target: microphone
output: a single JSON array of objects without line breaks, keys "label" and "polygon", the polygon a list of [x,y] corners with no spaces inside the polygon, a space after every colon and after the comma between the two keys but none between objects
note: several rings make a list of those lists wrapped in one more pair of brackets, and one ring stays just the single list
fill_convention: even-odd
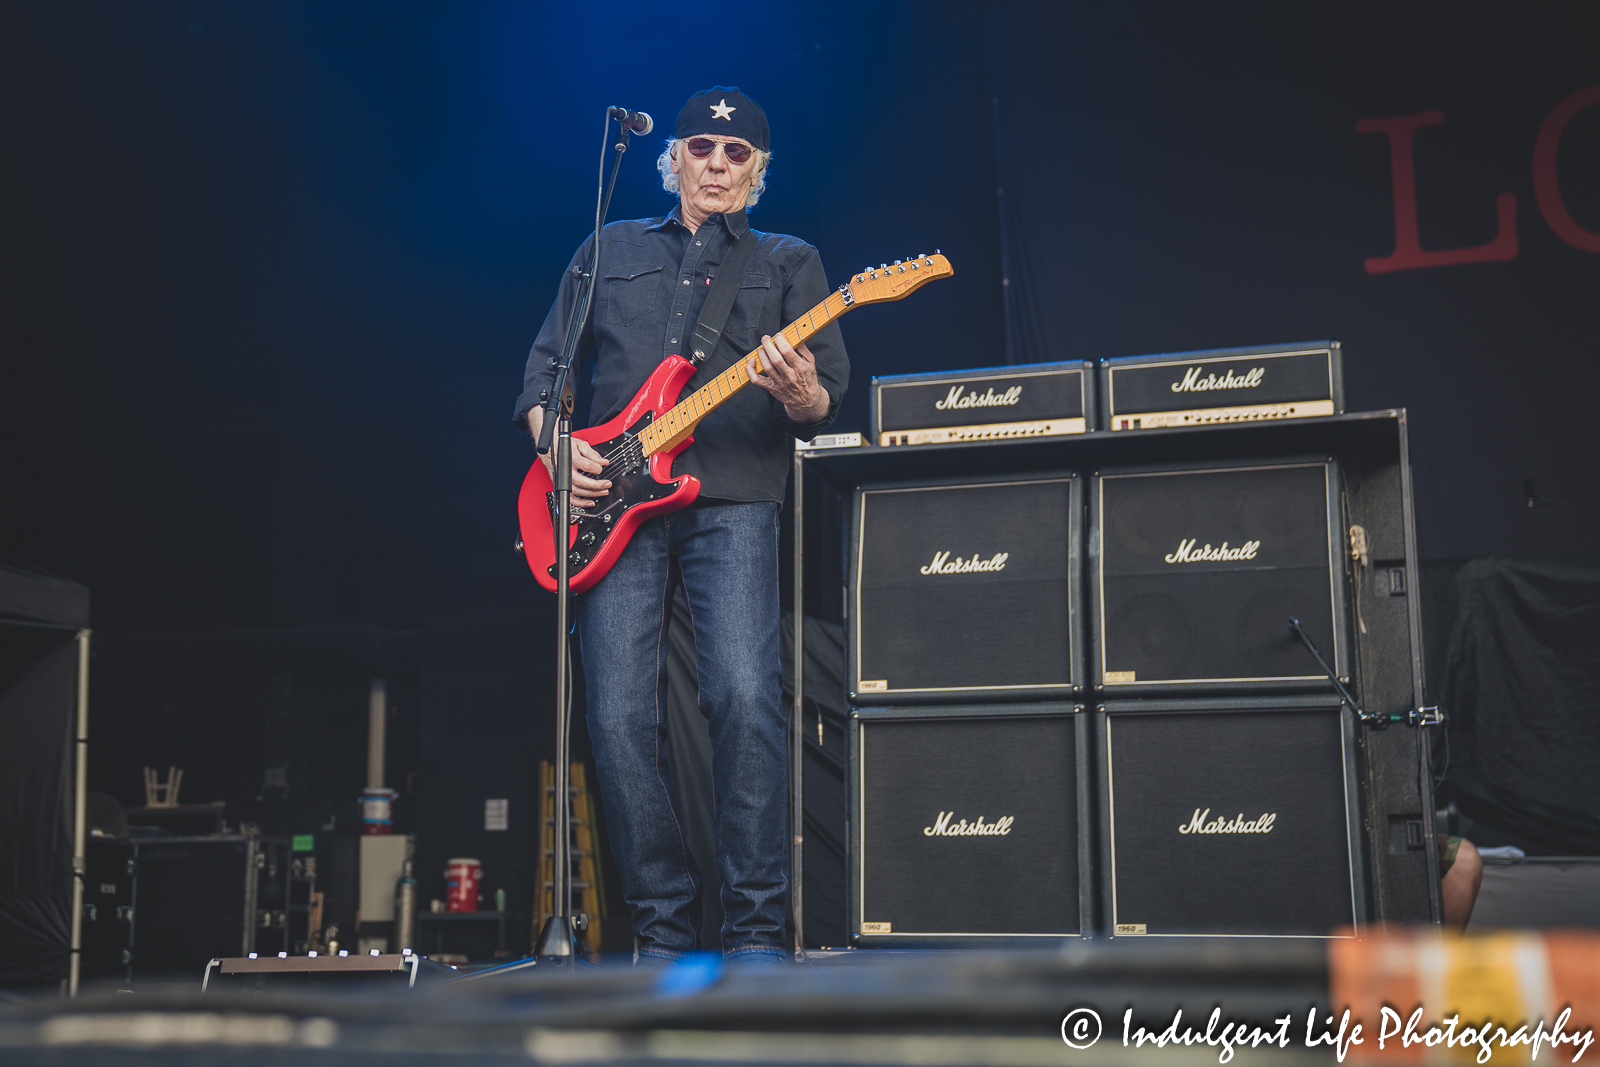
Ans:
[{"label": "microphone", "polygon": [[648,114],[641,111],[630,111],[620,107],[611,107],[608,112],[611,117],[617,120],[621,126],[640,136],[648,135],[653,130],[653,120]]}]

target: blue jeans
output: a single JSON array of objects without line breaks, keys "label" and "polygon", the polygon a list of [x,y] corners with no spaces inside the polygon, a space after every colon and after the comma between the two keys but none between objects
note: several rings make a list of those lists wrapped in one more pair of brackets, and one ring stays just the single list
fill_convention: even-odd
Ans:
[{"label": "blue jeans", "polygon": [[783,950],[787,880],[787,787],[786,721],[782,706],[777,559],[779,504],[762,502],[704,505],[655,517],[641,526],[610,572],[578,601],[580,639],[587,691],[587,715],[613,856],[618,863],[641,954],[672,958],[699,948],[702,883],[680,825],[670,771],[664,759],[661,727],[666,715],[666,630],[671,611],[670,556],[676,556],[694,626],[701,711],[707,715],[711,742],[716,855],[722,883],[724,953],[778,952]]}]

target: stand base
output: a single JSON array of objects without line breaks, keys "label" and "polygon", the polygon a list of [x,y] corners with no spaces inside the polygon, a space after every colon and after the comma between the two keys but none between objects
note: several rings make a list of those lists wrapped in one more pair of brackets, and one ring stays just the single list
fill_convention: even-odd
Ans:
[{"label": "stand base", "polygon": [[572,930],[571,920],[564,916],[556,915],[547,918],[537,941],[534,954],[539,966],[572,969],[576,959],[576,947]]}]

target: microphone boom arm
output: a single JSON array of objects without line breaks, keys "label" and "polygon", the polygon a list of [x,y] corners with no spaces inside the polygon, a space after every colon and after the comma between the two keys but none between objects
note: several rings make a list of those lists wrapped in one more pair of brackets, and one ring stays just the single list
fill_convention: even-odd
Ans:
[{"label": "microphone boom arm", "polygon": [[1415,707],[1404,713],[1394,713],[1382,715],[1368,713],[1351,693],[1322,655],[1297,618],[1290,616],[1288,620],[1289,629],[1301,642],[1322,669],[1345,703],[1361,722],[1375,729],[1383,729],[1392,724],[1402,723],[1415,727],[1443,725],[1446,720],[1444,711],[1436,706]]}]

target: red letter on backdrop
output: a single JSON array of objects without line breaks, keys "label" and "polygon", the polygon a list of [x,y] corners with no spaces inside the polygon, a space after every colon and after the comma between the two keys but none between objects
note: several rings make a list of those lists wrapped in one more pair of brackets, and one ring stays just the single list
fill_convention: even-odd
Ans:
[{"label": "red letter on backdrop", "polygon": [[1583,251],[1600,253],[1600,234],[1582,228],[1569,214],[1561,197],[1557,174],[1557,157],[1560,143],[1566,126],[1579,111],[1600,101],[1600,86],[1593,86],[1573,94],[1556,106],[1541,126],[1536,141],[1533,158],[1533,181],[1537,204],[1547,224],[1562,240]]},{"label": "red letter on backdrop", "polygon": [[1427,252],[1421,248],[1418,231],[1413,153],[1415,131],[1420,127],[1442,124],[1444,117],[1442,111],[1434,110],[1410,116],[1360,119],[1356,129],[1362,134],[1380,132],[1388,137],[1390,148],[1396,242],[1394,252],[1389,256],[1367,258],[1364,269],[1371,274],[1385,273],[1399,270],[1514,259],[1519,251],[1515,225],[1516,201],[1513,193],[1502,193],[1496,198],[1497,232],[1494,241],[1479,246]]}]

